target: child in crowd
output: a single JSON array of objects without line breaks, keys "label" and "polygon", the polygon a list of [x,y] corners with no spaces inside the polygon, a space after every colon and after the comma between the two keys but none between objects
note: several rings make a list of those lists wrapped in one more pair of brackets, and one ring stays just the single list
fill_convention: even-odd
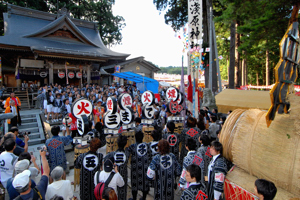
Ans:
[{"label": "child in crowd", "polygon": [[201,184],[201,171],[200,167],[194,164],[191,165],[190,165],[186,168],[186,172],[185,177],[187,182],[189,182],[189,186],[188,189],[184,190],[181,196],[181,200],[195,200],[197,197],[197,199],[206,200],[208,199],[207,192],[206,188],[202,182]]},{"label": "child in crowd", "polygon": [[260,199],[258,200],[272,200],[274,199],[277,192],[277,189],[273,182],[268,181],[264,179],[257,179],[255,182],[255,186],[254,188],[256,196]]}]

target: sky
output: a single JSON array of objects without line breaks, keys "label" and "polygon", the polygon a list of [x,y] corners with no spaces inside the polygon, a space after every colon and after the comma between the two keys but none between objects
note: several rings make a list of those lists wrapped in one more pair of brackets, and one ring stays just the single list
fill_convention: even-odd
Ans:
[{"label": "sky", "polygon": [[180,40],[173,30],[170,25],[166,25],[164,21],[164,15],[160,14],[153,3],[153,0],[116,0],[113,9],[113,14],[121,16],[125,19],[126,26],[121,31],[123,37],[122,44],[111,47],[111,50],[123,53],[132,54],[127,59],[143,56],[147,60],[160,67],[177,66],[182,66],[182,55],[183,45],[182,40]]}]

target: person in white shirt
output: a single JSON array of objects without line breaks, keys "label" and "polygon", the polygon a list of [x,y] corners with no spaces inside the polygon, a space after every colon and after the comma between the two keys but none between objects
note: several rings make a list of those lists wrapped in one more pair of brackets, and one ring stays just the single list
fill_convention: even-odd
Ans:
[{"label": "person in white shirt", "polygon": [[116,91],[120,94],[124,92],[124,86],[122,84],[121,87]]},{"label": "person in white shirt", "polygon": [[14,139],[12,138],[10,138],[4,141],[4,143],[5,151],[1,153],[0,158],[0,168],[1,182],[4,188],[6,188],[7,184],[7,180],[13,176],[14,167],[17,161],[18,161],[18,157],[12,153],[16,147],[16,144]]},{"label": "person in white shirt", "polygon": [[57,195],[63,197],[64,200],[69,200],[73,198],[73,192],[71,186],[71,182],[68,180],[62,180],[62,178],[64,175],[64,171],[62,167],[58,166],[52,170],[52,171],[50,175],[52,178],[54,182],[49,185],[48,186],[45,198],[47,199],[45,200],[50,200],[53,196]]},{"label": "person in white shirt", "polygon": [[227,173],[227,164],[226,160],[222,155],[223,151],[223,147],[221,143],[216,141],[212,141],[210,149],[210,153],[213,157],[208,167],[208,199],[211,200],[219,200],[222,193],[223,193],[224,189],[224,185],[225,177]]},{"label": "person in white shirt", "polygon": [[118,171],[118,169],[117,165],[114,164],[114,157],[110,156],[108,158],[104,159],[104,170],[99,173],[100,172],[95,173],[94,179],[94,183],[96,187],[99,182],[105,182],[113,172],[113,177],[107,186],[113,188],[116,193],[117,194],[118,194],[117,189],[119,187],[123,187],[125,183],[122,177]]}]

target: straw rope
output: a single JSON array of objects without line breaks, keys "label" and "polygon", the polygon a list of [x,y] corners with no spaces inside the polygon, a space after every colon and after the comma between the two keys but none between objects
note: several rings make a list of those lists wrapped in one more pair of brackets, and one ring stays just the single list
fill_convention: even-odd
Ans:
[{"label": "straw rope", "polygon": [[247,110],[241,109],[237,109],[233,111],[226,120],[222,129],[221,133],[220,142],[222,143],[223,147],[223,156],[232,162],[233,161],[232,150],[232,145],[234,137],[234,128],[236,125],[240,116]]}]

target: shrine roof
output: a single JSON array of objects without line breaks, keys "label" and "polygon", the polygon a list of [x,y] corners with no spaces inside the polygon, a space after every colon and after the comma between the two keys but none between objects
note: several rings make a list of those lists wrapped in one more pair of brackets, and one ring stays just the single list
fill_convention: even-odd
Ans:
[{"label": "shrine roof", "polygon": [[160,68],[150,62],[146,60],[145,60],[143,56],[139,56],[141,57],[138,57],[126,60],[123,62],[116,64],[105,66],[101,67],[104,69],[108,69],[113,68],[117,65],[120,65],[122,67],[126,67],[126,65],[128,65],[132,63],[142,63],[147,66],[151,68],[153,70],[151,71],[157,72],[155,71],[160,71]]},{"label": "shrine roof", "polygon": [[102,41],[97,27],[97,23],[71,18],[67,12],[58,14],[53,14],[8,4],[8,13],[3,13],[4,21],[4,36],[0,36],[0,48],[23,48],[23,50],[32,51],[38,54],[42,52],[43,56],[50,52],[54,58],[53,54],[68,55],[76,55],[105,59],[119,59],[123,60],[131,54],[125,54],[112,51],[105,46]]}]

